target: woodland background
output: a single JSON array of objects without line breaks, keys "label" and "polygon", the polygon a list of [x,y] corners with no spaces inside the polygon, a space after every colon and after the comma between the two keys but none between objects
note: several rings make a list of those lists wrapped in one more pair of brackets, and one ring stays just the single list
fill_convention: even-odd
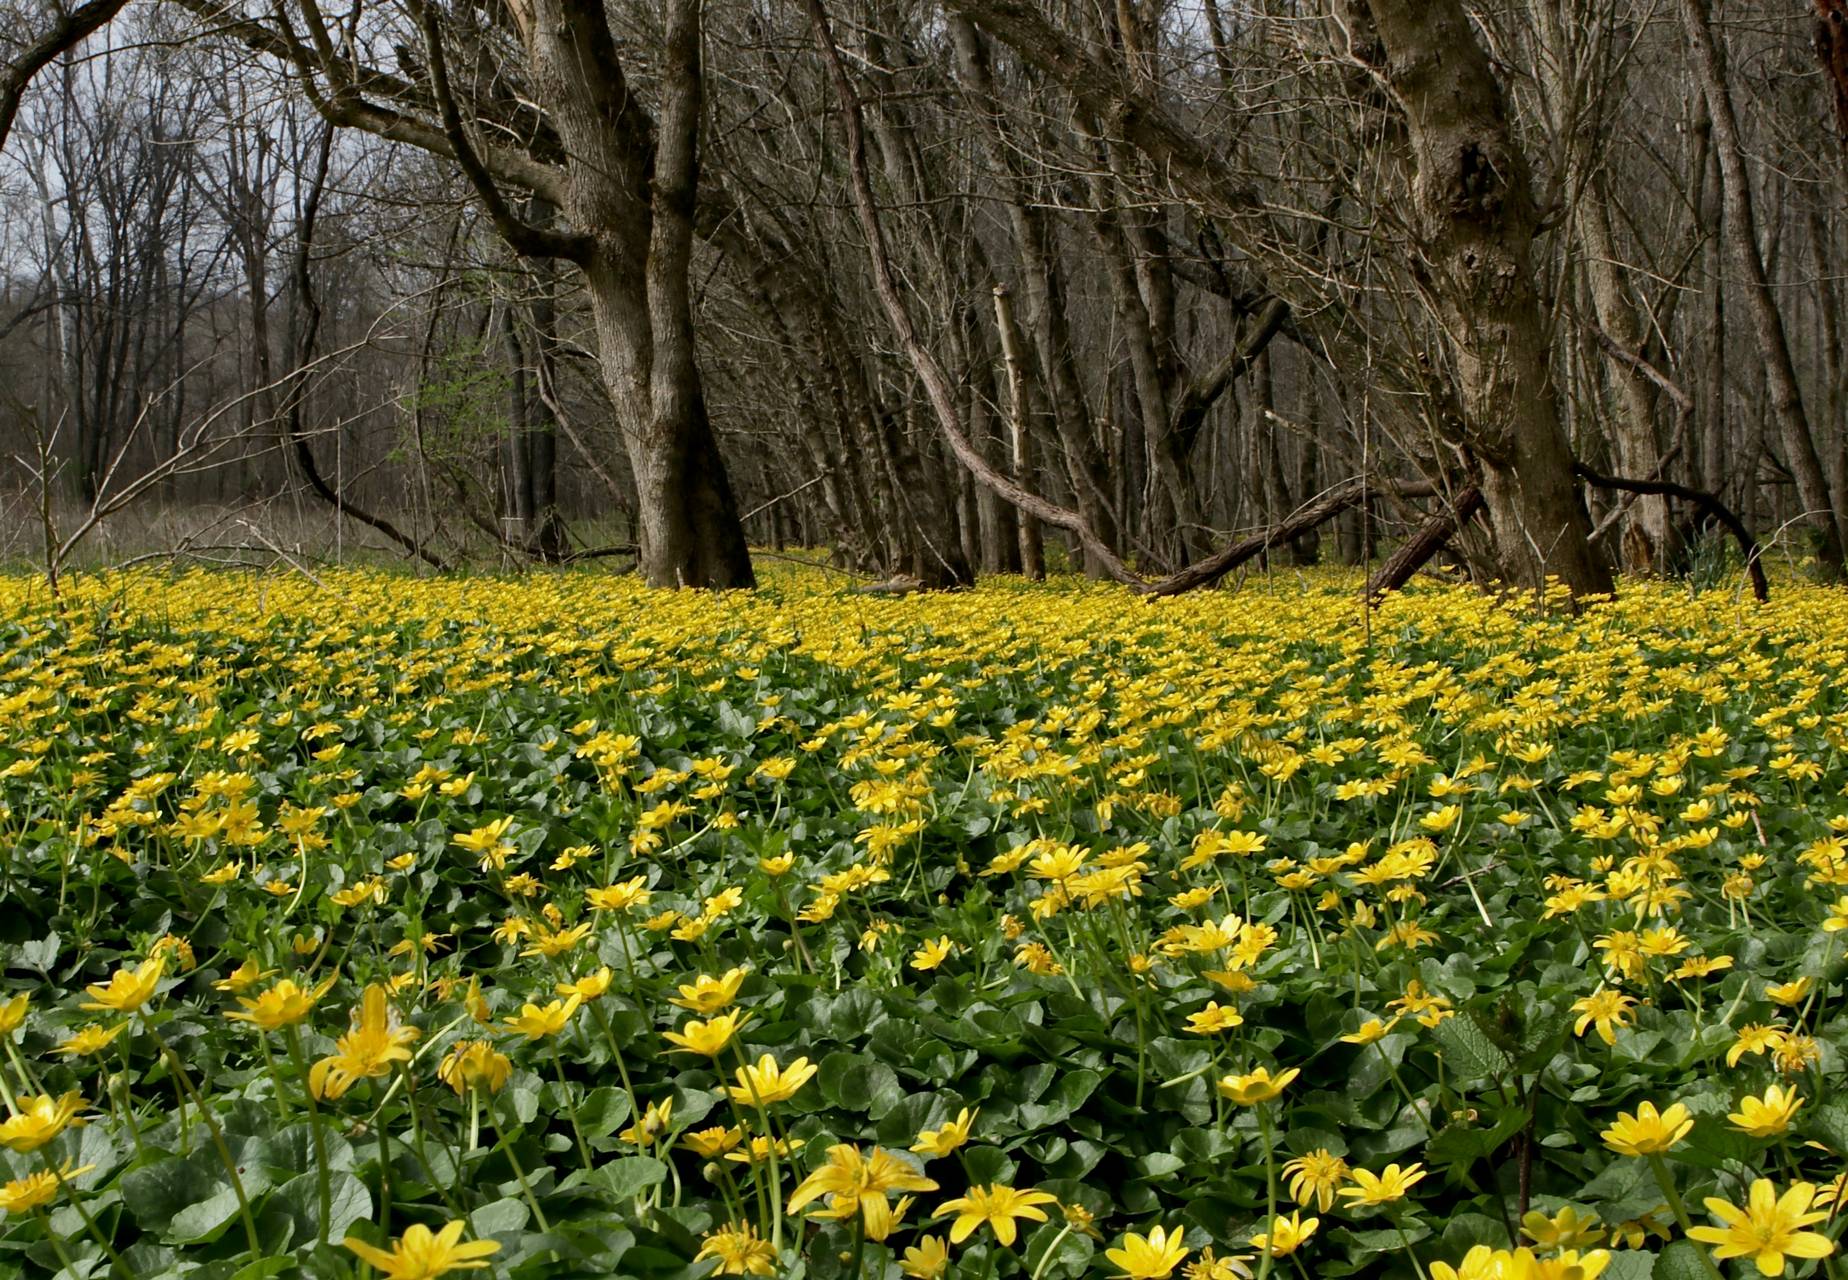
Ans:
[{"label": "woodland background", "polygon": [[[1839,574],[1848,519],[1848,14],[1839,0],[1260,0],[439,0],[93,0],[77,6],[7,3],[0,235],[0,558],[57,570],[95,561],[401,558],[427,569],[605,558],[660,582],[726,586],[751,580],[745,549],[820,548],[841,569],[938,585],[1053,564],[1123,578],[1212,581],[1228,544],[1294,563],[1375,561],[1421,530],[1464,572],[1525,582],[1557,572],[1577,591],[1607,587],[1610,572],[1680,572],[1713,548],[1711,494],[1767,545]],[[1655,482],[1656,494],[1586,482],[1588,475]]]}]

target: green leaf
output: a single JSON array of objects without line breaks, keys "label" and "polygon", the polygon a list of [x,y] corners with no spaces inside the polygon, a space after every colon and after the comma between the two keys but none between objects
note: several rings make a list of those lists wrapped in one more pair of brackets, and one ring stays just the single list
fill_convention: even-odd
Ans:
[{"label": "green leaf", "polygon": [[613,1197],[619,1201],[632,1199],[646,1189],[665,1181],[668,1172],[666,1164],[654,1157],[638,1155],[615,1160],[598,1167],[595,1175]]},{"label": "green leaf", "polygon": [[1712,1280],[1712,1273],[1702,1259],[1699,1246],[1687,1240],[1676,1240],[1668,1245],[1660,1254],[1653,1270],[1653,1280]]},{"label": "green leaf", "polygon": [[1466,1016],[1454,1016],[1441,1021],[1432,1033],[1447,1064],[1460,1078],[1475,1080],[1504,1078],[1512,1070],[1512,1062],[1504,1052],[1491,1041],[1485,1032]]},{"label": "green leaf", "polygon": [[477,1208],[469,1215],[471,1228],[475,1236],[483,1238],[500,1234],[517,1233],[523,1229],[530,1215],[526,1204],[518,1198],[503,1198]]},{"label": "green leaf", "polygon": [[820,1065],[819,1081],[823,1095],[833,1104],[848,1110],[868,1113],[876,1121],[905,1098],[894,1069],[881,1062],[863,1055],[842,1051],[830,1054]]}]

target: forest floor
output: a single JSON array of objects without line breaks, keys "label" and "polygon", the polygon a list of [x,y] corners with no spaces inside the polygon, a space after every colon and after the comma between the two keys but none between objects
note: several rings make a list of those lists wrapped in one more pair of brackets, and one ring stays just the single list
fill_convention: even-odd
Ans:
[{"label": "forest floor", "polygon": [[1132,1276],[1708,1277],[1741,1251],[1802,1275],[1835,1241],[1848,1131],[1840,931],[1848,925],[1848,594],[1782,581],[1765,607],[1737,589],[1638,584],[1577,616],[1424,584],[1363,612],[1352,573],[1298,571],[1162,601],[1068,580],[888,599],[854,594],[834,576],[783,567],[755,594],[664,593],[598,571],[433,579],[370,571],[84,575],[55,603],[33,577],[0,578],[0,923],[4,1178],[0,1274],[431,1277],[480,1261],[496,1275],[681,1275]]}]

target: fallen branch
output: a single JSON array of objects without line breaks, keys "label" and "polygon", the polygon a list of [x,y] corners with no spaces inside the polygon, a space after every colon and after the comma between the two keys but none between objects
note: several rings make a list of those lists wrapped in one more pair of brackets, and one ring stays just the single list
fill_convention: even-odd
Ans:
[{"label": "fallen branch", "polygon": [[1279,545],[1294,540],[1374,496],[1389,496],[1403,498],[1430,497],[1436,493],[1435,487],[1425,482],[1379,485],[1361,477],[1339,483],[1301,507],[1282,522],[1239,541],[1156,582],[1139,588],[1145,594],[1158,597],[1178,594],[1216,582],[1233,569]]},{"label": "fallen branch", "polygon": [[1743,521],[1715,495],[1671,482],[1658,480],[1637,480],[1603,475],[1580,463],[1574,465],[1574,475],[1597,487],[1628,493],[1673,497],[1693,504],[1697,513],[1711,518],[1729,531],[1741,548],[1755,597],[1762,603],[1769,600],[1768,580],[1763,570],[1759,545]]},{"label": "fallen branch", "polygon": [[1440,551],[1471,518],[1484,508],[1484,498],[1479,488],[1472,485],[1458,494],[1455,500],[1430,516],[1368,579],[1366,594],[1369,603],[1376,603],[1383,595],[1401,588]]}]

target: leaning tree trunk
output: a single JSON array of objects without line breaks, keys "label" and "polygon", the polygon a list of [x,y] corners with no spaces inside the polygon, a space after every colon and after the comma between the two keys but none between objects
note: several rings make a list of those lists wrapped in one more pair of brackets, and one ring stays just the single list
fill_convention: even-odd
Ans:
[{"label": "leaning tree trunk", "polygon": [[1384,72],[1404,111],[1415,170],[1412,189],[1417,244],[1412,247],[1413,269],[1452,347],[1467,442],[1481,465],[1483,490],[1501,575],[1512,583],[1535,587],[1554,575],[1576,596],[1612,591],[1611,573],[1594,549],[1549,366],[1549,344],[1532,261],[1532,241],[1539,226],[1525,158],[1511,132],[1503,91],[1459,0],[1366,0],[1385,55]]},{"label": "leaning tree trunk", "polygon": [[1680,0],[1695,72],[1708,106],[1721,185],[1726,241],[1757,339],[1773,415],[1807,520],[1815,535],[1817,560],[1828,575],[1839,578],[1844,568],[1843,532],[1836,519],[1830,490],[1800,392],[1781,313],[1771,291],[1757,238],[1756,213],[1722,54],[1711,25],[1707,0]]}]

